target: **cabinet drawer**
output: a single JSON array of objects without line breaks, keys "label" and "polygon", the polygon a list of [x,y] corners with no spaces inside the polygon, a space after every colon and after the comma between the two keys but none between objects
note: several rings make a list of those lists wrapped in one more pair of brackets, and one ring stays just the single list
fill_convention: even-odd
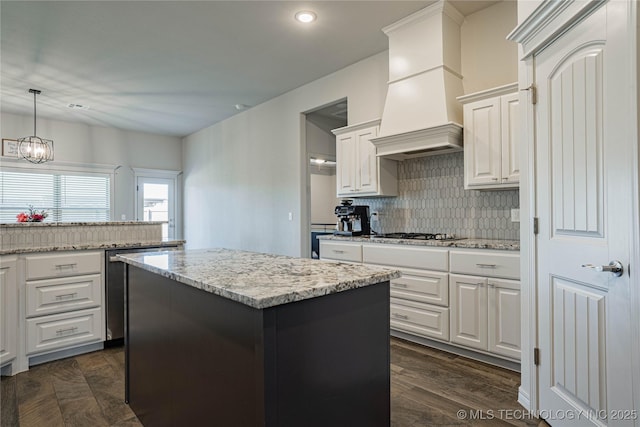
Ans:
[{"label": "cabinet drawer", "polygon": [[401,267],[432,270],[443,271],[448,271],[448,250],[409,246],[375,245],[364,244],[363,247],[363,259],[364,263],[388,265],[396,267]]},{"label": "cabinet drawer", "polygon": [[83,275],[102,272],[101,252],[79,252],[69,252],[61,254],[33,255],[25,257],[26,263],[26,280],[32,280],[68,276]]},{"label": "cabinet drawer", "polygon": [[80,344],[102,340],[102,311],[100,307],[92,309],[60,314],[27,319],[27,354],[31,354],[74,346]]},{"label": "cabinet drawer", "polygon": [[480,252],[464,251],[451,251],[450,255],[451,273],[458,273],[489,277],[495,277],[520,280],[520,258],[519,253],[511,253],[487,251]]},{"label": "cabinet drawer", "polygon": [[336,243],[321,241],[320,244],[320,250],[321,258],[343,261],[358,262],[362,262],[362,245],[358,243]]},{"label": "cabinet drawer", "polygon": [[424,270],[401,269],[402,277],[391,280],[390,295],[393,297],[412,300],[425,303],[444,306],[448,306],[449,302],[449,288],[448,273],[426,271]]},{"label": "cabinet drawer", "polygon": [[442,307],[391,298],[390,309],[390,324],[392,329],[401,331],[429,338],[447,341],[449,340],[449,309]]},{"label": "cabinet drawer", "polygon": [[101,305],[101,274],[93,274],[95,275],[79,276],[26,282],[26,305],[27,317],[58,313],[66,311],[90,308]]}]

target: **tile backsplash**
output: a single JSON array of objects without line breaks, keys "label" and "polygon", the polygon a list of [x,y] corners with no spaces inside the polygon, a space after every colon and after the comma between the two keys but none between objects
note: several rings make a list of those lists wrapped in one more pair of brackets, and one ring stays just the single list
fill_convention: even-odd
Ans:
[{"label": "tile backsplash", "polygon": [[458,237],[519,240],[519,222],[511,222],[511,209],[519,207],[519,190],[488,191],[464,190],[464,175],[463,152],[413,159],[399,162],[398,173],[399,196],[387,198],[359,198],[354,204],[370,206],[370,211],[378,211],[381,233],[398,232],[436,232],[453,233]]}]

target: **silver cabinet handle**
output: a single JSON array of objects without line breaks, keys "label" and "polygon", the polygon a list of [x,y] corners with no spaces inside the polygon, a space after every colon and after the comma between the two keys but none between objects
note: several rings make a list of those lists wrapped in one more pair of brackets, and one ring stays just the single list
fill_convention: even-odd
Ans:
[{"label": "silver cabinet handle", "polygon": [[498,181],[498,180],[497,176],[496,178],[492,178],[493,181]]},{"label": "silver cabinet handle", "polygon": [[395,282],[392,282],[392,286],[402,288],[406,288],[409,286],[405,283]]},{"label": "silver cabinet handle", "polygon": [[495,264],[490,264],[476,263],[476,266],[479,268],[489,268],[493,269],[497,268],[497,265]]},{"label": "silver cabinet handle", "polygon": [[609,265],[602,266],[598,266],[591,264],[583,264],[582,267],[591,269],[597,272],[607,272],[612,273],[616,277],[621,277],[624,271],[624,268],[621,262],[617,260],[609,262]]},{"label": "silver cabinet handle", "polygon": [[56,300],[61,300],[72,299],[76,297],[77,296],[77,292],[72,293],[58,295],[56,296]]},{"label": "silver cabinet handle", "polygon": [[392,315],[393,317],[405,320],[407,320],[410,318],[406,315],[404,315],[397,313],[392,313]]},{"label": "silver cabinet handle", "polygon": [[78,263],[68,263],[66,264],[56,264],[55,267],[59,269],[66,268],[72,268],[78,265],[76,264]]},{"label": "silver cabinet handle", "polygon": [[346,252],[344,250],[340,250],[335,249],[331,250],[335,253],[337,253],[341,254]]},{"label": "silver cabinet handle", "polygon": [[78,329],[78,328],[79,327],[75,326],[73,327],[72,327],[64,329],[59,329],[56,331],[56,335],[60,336],[62,335],[71,334],[75,333]]}]

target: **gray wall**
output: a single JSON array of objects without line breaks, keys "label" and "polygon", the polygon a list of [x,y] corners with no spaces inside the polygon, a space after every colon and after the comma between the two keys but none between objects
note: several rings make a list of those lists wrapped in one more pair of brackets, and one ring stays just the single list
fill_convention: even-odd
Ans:
[{"label": "gray wall", "polygon": [[[71,162],[80,164],[100,164],[118,167],[115,175],[114,216],[113,220],[120,220],[123,213],[129,221],[134,218],[135,204],[135,188],[133,168],[142,168],[172,170],[182,170],[182,155],[181,140],[177,137],[130,131],[55,120],[50,120],[38,117],[38,136],[54,140],[54,162]],[[0,117],[3,138],[15,139],[33,133],[33,116],[2,113]],[[180,221],[181,204],[178,200],[177,225],[176,230],[178,234],[181,232]]]},{"label": "gray wall", "polygon": [[[348,100],[350,125],[378,118],[382,115],[388,80],[388,52],[382,52],[337,72],[296,89],[183,139],[185,234],[188,248],[225,247],[298,256],[305,255],[310,242],[306,226],[308,215],[307,163],[303,113],[344,98]],[[498,49],[488,41],[503,37],[506,27],[515,27],[517,17],[513,5],[497,5],[469,16],[463,25],[461,38],[465,76],[463,82],[467,93],[517,81],[517,52],[516,48]],[[485,59],[490,54],[496,64],[508,64],[497,73],[492,73]],[[488,202],[502,201],[507,192],[497,196],[476,196]],[[505,205],[517,205],[517,198],[512,191]],[[482,228],[487,223],[477,220],[476,224]],[[457,182],[458,191],[462,191],[462,182]],[[189,222],[191,215],[199,220]],[[497,26],[494,19],[501,20]],[[514,235],[505,232],[505,237]]]},{"label": "gray wall", "polygon": [[[283,95],[187,137],[183,139],[185,224],[185,235],[188,248],[224,247],[298,256],[303,255],[309,246],[308,225],[306,138],[303,113],[344,98],[348,98],[350,124],[366,121],[380,116],[386,91],[388,68],[387,52],[383,52]],[[191,214],[201,217],[204,212],[207,219],[192,222],[188,220]],[[289,211],[293,218],[289,222]]]}]

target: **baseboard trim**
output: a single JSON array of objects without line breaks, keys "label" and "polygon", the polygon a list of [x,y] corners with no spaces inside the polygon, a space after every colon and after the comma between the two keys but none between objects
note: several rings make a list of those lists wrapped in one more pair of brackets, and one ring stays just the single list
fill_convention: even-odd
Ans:
[{"label": "baseboard trim", "polygon": [[459,347],[451,344],[416,336],[414,335],[395,330],[390,331],[391,336],[403,339],[415,343],[445,351],[485,363],[511,370],[517,372],[521,372],[520,363],[507,360]]}]

